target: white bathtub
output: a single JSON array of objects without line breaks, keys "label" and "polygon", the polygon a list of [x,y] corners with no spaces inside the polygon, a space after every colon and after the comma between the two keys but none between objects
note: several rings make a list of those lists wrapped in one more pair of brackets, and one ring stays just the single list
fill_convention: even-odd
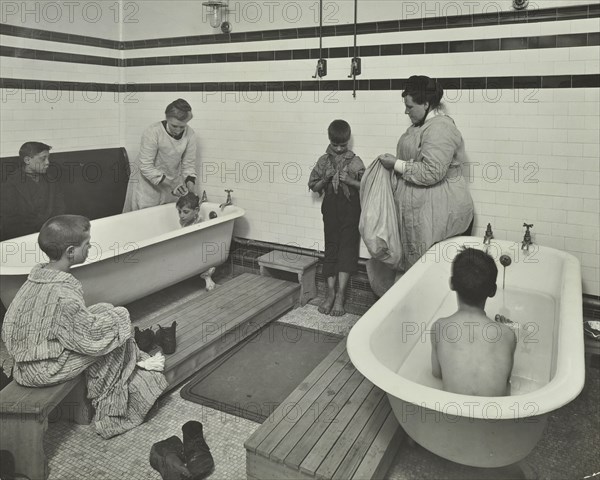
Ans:
[{"label": "white bathtub", "polygon": [[[180,227],[176,206],[172,203],[91,221],[91,245],[86,263],[72,268],[72,274],[82,282],[86,304],[108,302],[117,305],[123,305],[167,287],[225,262],[229,253],[235,219],[245,214],[244,210],[236,206],[227,206],[222,211],[216,203],[202,203],[201,209],[202,218],[208,218],[209,211],[215,211],[219,217],[185,228]],[[38,249],[37,233],[0,242],[0,296],[3,303],[7,308],[34,265],[47,261],[47,257]]]},{"label": "white bathtub", "polygon": [[[511,381],[512,395],[503,397],[479,397],[450,393],[442,390],[441,381],[431,374],[431,344],[428,332],[433,321],[457,311],[456,294],[449,289],[451,263],[460,246],[467,245],[482,249],[481,240],[473,237],[457,237],[433,246],[352,328],[347,343],[348,354],[356,368],[374,384],[386,392],[397,419],[412,439],[435,454],[458,463],[479,467],[500,467],[518,462],[529,454],[543,434],[548,414],[573,400],[582,390],[584,382],[584,347],[582,325],[582,296],[579,260],[565,252],[535,245],[526,257],[520,249],[520,244],[494,240],[488,251],[496,260],[499,270],[497,295],[486,303],[486,313],[492,318],[500,312],[521,326],[516,331],[518,341]],[[506,268],[506,288],[502,289],[503,268],[498,261],[501,254],[510,255],[513,263]]]}]

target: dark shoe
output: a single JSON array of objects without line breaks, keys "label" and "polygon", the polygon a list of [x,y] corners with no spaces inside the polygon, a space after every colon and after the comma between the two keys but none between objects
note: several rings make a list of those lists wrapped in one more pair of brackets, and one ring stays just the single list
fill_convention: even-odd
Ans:
[{"label": "dark shoe", "polygon": [[134,329],[134,337],[139,349],[147,353],[151,351],[155,344],[155,335],[154,331],[150,328],[141,331],[137,325]]},{"label": "dark shoe", "polygon": [[15,480],[15,465],[14,458],[11,452],[6,450],[0,450],[0,479],[5,480]]},{"label": "dark shoe", "polygon": [[191,475],[193,480],[201,480],[210,474],[214,468],[214,461],[209,448],[203,436],[203,428],[201,423],[196,421],[189,421],[182,426],[183,436],[183,440],[184,456],[186,460],[188,469]]},{"label": "dark shoe", "polygon": [[7,385],[9,385],[12,381],[13,380],[12,375],[8,376],[7,376],[4,371],[0,366],[0,390],[4,389]]},{"label": "dark shoe", "polygon": [[156,339],[156,343],[161,347],[164,354],[171,354],[175,352],[176,348],[176,329],[177,323],[174,321],[170,327],[163,327],[158,324],[158,330],[155,335]]},{"label": "dark shoe", "polygon": [[185,464],[185,459],[183,453],[183,444],[180,438],[175,435],[162,441],[156,443],[152,446],[150,454],[150,463],[152,467],[160,473],[163,480],[177,480],[190,479],[190,473]]}]

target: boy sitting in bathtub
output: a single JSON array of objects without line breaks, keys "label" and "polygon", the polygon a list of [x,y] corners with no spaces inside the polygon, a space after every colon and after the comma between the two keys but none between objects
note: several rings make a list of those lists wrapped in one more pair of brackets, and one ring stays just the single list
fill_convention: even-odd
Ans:
[{"label": "boy sitting in bathtub", "polygon": [[179,198],[176,203],[176,207],[178,212],[180,225],[184,227],[202,222],[203,219],[200,216],[200,208],[199,197],[191,191]]},{"label": "boy sitting in bathtub", "polygon": [[81,283],[70,273],[71,267],[86,261],[90,244],[90,223],[87,218],[77,215],[61,215],[50,218],[41,228],[38,238],[39,247],[49,258],[49,262],[35,266],[9,306],[2,327],[2,338],[10,355],[14,358],[13,377],[21,385],[31,387],[44,387],[73,379],[85,371],[88,396],[95,410],[94,425],[97,432],[105,439],[129,430],[142,423],[146,414],[168,385],[163,373],[139,368],[151,357],[139,350],[133,336],[129,313],[125,308],[103,303],[86,306]]},{"label": "boy sitting in bathtub", "polygon": [[[192,192],[188,192],[187,194],[182,196],[177,200],[176,205],[179,217],[179,220],[181,227],[185,227],[196,224],[201,223],[203,219],[200,214],[200,200],[198,196]],[[209,291],[214,289],[216,285],[211,276],[215,273],[215,268],[212,267],[200,275],[206,281],[206,290]]]},{"label": "boy sitting in bathtub", "polygon": [[510,379],[516,345],[516,337],[514,331],[503,323],[496,322],[488,318],[484,310],[487,298],[495,295],[498,270],[492,257],[483,251],[465,247],[454,259],[449,287],[457,293],[458,311],[449,317],[438,319],[434,324],[431,331],[432,353],[431,358],[433,376],[442,379],[444,390],[455,393],[480,396],[499,396],[510,395]]}]

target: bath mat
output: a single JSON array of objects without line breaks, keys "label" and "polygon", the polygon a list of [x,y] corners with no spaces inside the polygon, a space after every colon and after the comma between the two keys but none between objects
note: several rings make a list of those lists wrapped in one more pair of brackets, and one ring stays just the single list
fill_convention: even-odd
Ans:
[{"label": "bath mat", "polygon": [[342,340],[343,336],[278,322],[272,322],[200,370],[181,390],[181,398],[257,422],[262,423],[331,351]]}]

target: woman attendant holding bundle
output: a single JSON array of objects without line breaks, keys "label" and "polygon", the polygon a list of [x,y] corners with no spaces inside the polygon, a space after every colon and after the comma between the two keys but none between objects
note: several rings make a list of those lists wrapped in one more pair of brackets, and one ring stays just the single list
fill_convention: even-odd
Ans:
[{"label": "woman attendant holding bundle", "polygon": [[403,254],[402,269],[409,269],[433,244],[457,235],[470,235],[474,216],[473,202],[467,187],[467,183],[462,173],[462,167],[466,159],[464,141],[452,118],[445,114],[442,104],[443,89],[437,81],[425,76],[413,76],[408,79],[403,95],[406,112],[412,124],[399,140],[396,155],[384,154],[377,157],[386,169],[393,169],[400,179],[395,195]]}]

